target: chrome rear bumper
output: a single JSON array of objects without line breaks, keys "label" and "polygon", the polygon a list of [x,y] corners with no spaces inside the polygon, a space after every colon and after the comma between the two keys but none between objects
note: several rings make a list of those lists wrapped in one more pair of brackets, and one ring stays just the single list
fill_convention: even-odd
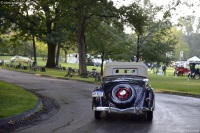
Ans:
[{"label": "chrome rear bumper", "polygon": [[149,108],[143,107],[137,108],[139,107],[133,107],[122,109],[117,108],[113,107],[93,107],[93,110],[97,111],[101,111],[116,112],[128,112],[135,113],[149,111],[153,111],[154,110],[153,107]]}]

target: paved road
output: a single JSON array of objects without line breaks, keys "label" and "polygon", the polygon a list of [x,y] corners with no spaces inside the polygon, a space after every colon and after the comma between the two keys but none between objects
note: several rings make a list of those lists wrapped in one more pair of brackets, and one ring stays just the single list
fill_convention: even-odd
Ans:
[{"label": "paved road", "polygon": [[22,127],[14,131],[16,133],[83,133],[200,133],[200,98],[195,98],[179,96],[164,94],[156,94],[156,109],[154,113],[154,118],[152,122],[147,122],[143,116],[139,115],[140,116],[129,114],[113,114],[108,118],[103,116],[103,117],[100,121],[96,121],[93,116],[93,112],[91,109],[91,91],[97,86],[86,83],[75,81],[55,79],[28,74],[15,72],[6,70],[0,69],[0,80],[2,80],[19,85],[28,89],[35,89],[40,90],[39,93],[45,96],[50,97],[56,100],[61,107],[59,111],[54,115],[47,119],[41,122],[36,125],[27,127]]}]

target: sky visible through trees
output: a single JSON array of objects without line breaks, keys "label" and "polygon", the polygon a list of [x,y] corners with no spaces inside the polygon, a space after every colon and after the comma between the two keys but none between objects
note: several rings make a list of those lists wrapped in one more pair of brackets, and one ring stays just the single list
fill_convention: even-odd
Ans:
[{"label": "sky visible through trees", "polygon": [[[179,5],[176,9],[177,10],[173,13],[173,17],[171,19],[174,24],[177,24],[178,23],[178,19],[181,17],[187,16],[188,15],[192,15],[198,17],[200,17],[200,9],[199,11],[200,1],[198,0],[180,0],[180,1],[185,4],[183,4]],[[167,6],[169,4],[173,4],[171,3],[175,0],[149,0],[153,3],[154,3],[159,6]],[[127,5],[131,4],[134,0],[112,0],[115,4],[115,6],[120,7],[122,5]],[[161,14],[157,17],[160,18],[161,18],[163,14]]]}]

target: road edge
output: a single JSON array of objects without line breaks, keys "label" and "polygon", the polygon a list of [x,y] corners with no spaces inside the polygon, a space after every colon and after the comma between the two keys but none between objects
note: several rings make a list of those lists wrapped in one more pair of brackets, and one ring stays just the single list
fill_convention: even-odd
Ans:
[{"label": "road edge", "polygon": [[179,92],[167,91],[159,90],[154,91],[157,93],[164,94],[168,94],[172,95],[183,96],[196,98],[200,98],[200,95],[196,94],[185,93]]},{"label": "road edge", "polygon": [[28,117],[29,117],[34,114],[41,108],[42,108],[43,104],[40,98],[38,98],[38,101],[36,105],[31,109],[24,112],[20,114],[8,117],[0,120],[0,127],[3,126],[7,124],[14,124],[19,122],[23,120]]}]

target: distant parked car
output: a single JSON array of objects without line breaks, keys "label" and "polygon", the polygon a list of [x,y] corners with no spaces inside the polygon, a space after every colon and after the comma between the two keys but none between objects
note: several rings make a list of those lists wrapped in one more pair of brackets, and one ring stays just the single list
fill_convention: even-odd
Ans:
[{"label": "distant parked car", "polygon": [[199,80],[200,78],[200,73],[199,69],[197,69],[193,72],[189,72],[188,74],[188,78]]},{"label": "distant parked car", "polygon": [[177,67],[176,69],[175,67],[174,75],[180,76],[184,76],[182,75],[187,74],[191,71],[187,68],[181,67]]},{"label": "distant parked car", "polygon": [[198,65],[198,63],[190,63],[190,70],[191,70],[188,74],[188,78],[199,80],[200,78],[200,72],[199,68],[195,68],[195,65]]},{"label": "distant parked car", "polygon": [[17,55],[13,57],[9,60],[12,62],[20,62],[31,63],[32,62],[30,58],[21,56],[17,56]]},{"label": "distant parked car", "polygon": [[155,108],[155,96],[154,89],[150,86],[148,82],[147,67],[145,64],[137,62],[112,62],[106,64],[102,80],[102,85],[94,90],[92,93],[92,108],[94,111],[94,115],[96,119],[100,119],[101,117],[101,113],[104,112],[113,113],[111,112],[128,113],[141,114],[145,114],[148,121],[151,121],[153,118],[153,112]]}]

